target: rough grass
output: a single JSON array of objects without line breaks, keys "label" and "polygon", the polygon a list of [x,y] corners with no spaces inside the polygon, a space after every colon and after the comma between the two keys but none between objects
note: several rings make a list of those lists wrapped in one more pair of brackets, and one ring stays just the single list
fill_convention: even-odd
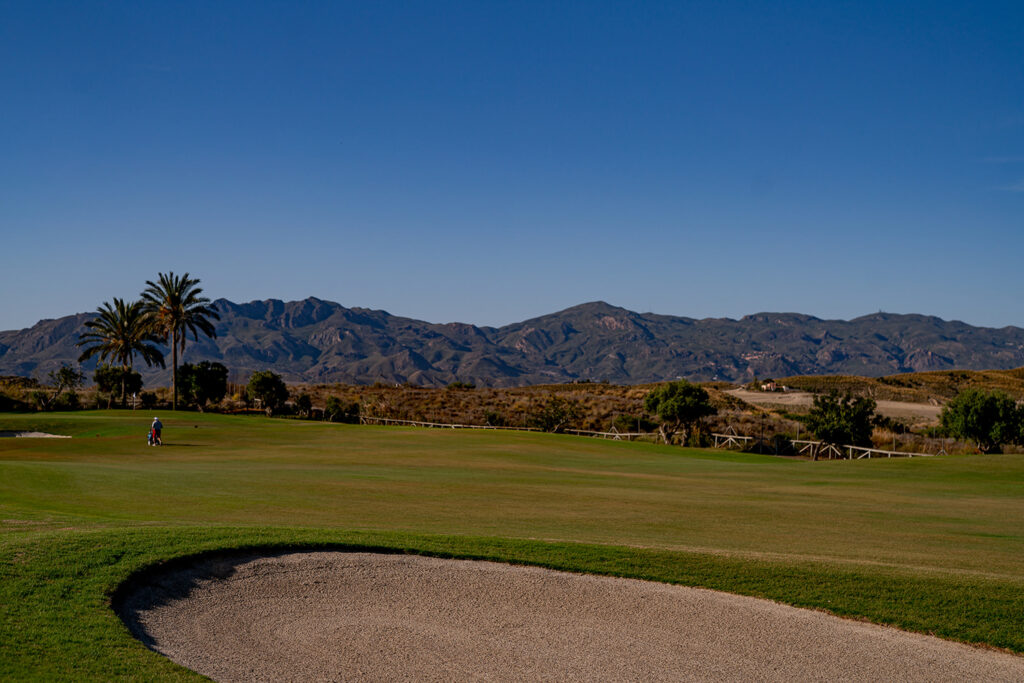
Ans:
[{"label": "rough grass", "polygon": [[[655,385],[626,386],[601,383],[580,383],[512,388],[434,388],[384,385],[368,386],[333,384],[300,385],[291,388],[293,398],[301,393],[309,393],[315,407],[322,408],[330,395],[348,403],[360,404],[362,415],[403,420],[481,425],[488,424],[488,417],[497,417],[502,424],[527,427],[538,406],[554,395],[575,403],[581,408],[580,417],[569,427],[596,431],[609,430],[617,416],[642,416],[644,397]],[[713,405],[720,409],[749,409],[748,404],[722,391],[722,382],[705,386]]]},{"label": "rough grass", "polygon": [[953,457],[940,459],[818,462],[524,433],[485,433],[351,426],[198,414],[163,414],[167,447],[144,446],[150,413],[113,412],[0,417],[0,429],[29,429],[74,435],[70,440],[0,439],[0,678],[176,678],[190,675],[132,640],[108,606],[115,588],[131,574],[157,562],[210,550],[244,547],[362,546],[529,563],[711,587],[1024,652],[1024,456]]},{"label": "rough grass", "polygon": [[832,390],[857,396],[866,396],[879,400],[889,400],[926,403],[932,401],[943,403],[966,389],[1000,390],[1019,400],[1024,400],[1024,368],[1008,370],[967,371],[963,370],[937,371],[899,374],[876,378],[838,375],[820,376],[796,376],[778,380],[780,384],[794,388],[817,393],[826,393]]}]

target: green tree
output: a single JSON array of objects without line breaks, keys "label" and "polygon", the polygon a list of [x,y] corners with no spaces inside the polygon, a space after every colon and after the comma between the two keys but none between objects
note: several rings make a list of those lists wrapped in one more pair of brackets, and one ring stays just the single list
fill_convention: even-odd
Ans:
[{"label": "green tree", "polygon": [[1024,424],[1024,409],[1019,408],[1011,397],[1000,391],[987,392],[977,389],[969,389],[960,393],[945,406],[940,415],[940,422],[945,431],[952,436],[974,443],[982,453],[1000,452],[1002,445],[1009,442],[1023,440],[1021,431]]},{"label": "green tree", "polygon": [[55,410],[68,411],[81,409],[80,399],[77,392],[73,390],[69,390],[60,394],[51,404]]},{"label": "green tree", "polygon": [[358,422],[360,411],[360,407],[357,402],[345,403],[335,396],[331,396],[327,398],[324,412],[324,419],[333,422],[337,421],[344,422]]},{"label": "green tree", "polygon": [[326,401],[324,412],[324,419],[328,421],[335,421],[336,417],[342,414],[343,408],[341,400],[334,396],[329,396]]},{"label": "green tree", "polygon": [[222,400],[227,392],[227,383],[229,372],[226,366],[220,363],[207,361],[203,361],[194,365],[186,363],[179,368],[178,381],[182,398],[185,402],[190,404],[194,403],[201,413],[209,403],[216,403]]},{"label": "green tree", "polygon": [[49,372],[47,376],[49,380],[49,391],[38,391],[32,393],[32,397],[39,409],[44,410],[67,408],[73,409],[78,407],[78,397],[74,390],[82,386],[84,382],[84,375],[81,371],[64,364],[59,369]]},{"label": "green tree", "polygon": [[274,411],[283,406],[288,397],[288,390],[282,378],[270,370],[253,373],[250,378],[247,387],[247,394],[250,400],[259,400],[267,416],[272,416]]},{"label": "green tree", "polygon": [[582,416],[582,411],[578,402],[574,400],[566,399],[557,395],[550,395],[544,400],[533,405],[530,410],[529,419],[530,426],[536,427],[547,432],[561,433],[564,429]]},{"label": "green tree", "polygon": [[98,354],[101,361],[112,360],[120,363],[122,370],[121,402],[124,407],[127,391],[127,379],[136,355],[141,356],[148,366],[158,365],[164,368],[164,357],[157,345],[161,340],[148,325],[144,307],[141,301],[127,302],[114,297],[112,305],[106,301],[97,311],[98,317],[85,323],[88,332],[81,334],[77,346],[85,347],[78,360],[82,362]]},{"label": "green tree", "polygon": [[675,434],[681,431],[684,444],[689,433],[703,418],[716,414],[718,410],[711,405],[709,396],[703,388],[684,380],[664,384],[650,391],[645,398],[644,405],[646,411],[660,418],[659,433],[664,443],[670,444]]},{"label": "green tree", "polygon": [[154,331],[170,343],[172,354],[172,409],[176,411],[178,391],[177,376],[179,353],[184,354],[188,333],[192,332],[193,340],[198,341],[199,331],[209,337],[216,337],[215,327],[210,319],[220,320],[216,307],[208,298],[200,296],[203,290],[197,286],[200,281],[186,273],[180,277],[170,272],[159,274],[157,282],[146,281],[147,288],[141,294],[148,320]]},{"label": "green tree", "polygon": [[308,418],[310,416],[312,409],[312,397],[306,392],[302,392],[295,400],[295,410],[300,416]]},{"label": "green tree", "polygon": [[833,391],[826,395],[815,396],[806,422],[807,426],[821,442],[835,446],[850,445],[867,447],[871,445],[872,425],[876,404],[874,400],[864,397],[853,398],[850,394],[840,395]]},{"label": "green tree", "polygon": [[122,368],[108,364],[99,364],[94,372],[93,379],[99,392],[108,395],[108,408],[110,407],[115,391],[120,387],[124,394],[136,394],[141,390],[143,383],[141,375],[138,371],[130,370],[126,371]]}]

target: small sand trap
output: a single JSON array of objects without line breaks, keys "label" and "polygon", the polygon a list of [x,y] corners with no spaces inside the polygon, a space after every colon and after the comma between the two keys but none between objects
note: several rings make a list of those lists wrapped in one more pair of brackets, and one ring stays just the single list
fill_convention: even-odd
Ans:
[{"label": "small sand trap", "polygon": [[161,575],[121,599],[118,610],[127,625],[144,643],[180,664],[219,681],[334,680],[852,680],[1024,680],[1024,658],[736,595],[634,580],[582,575],[486,562],[457,561],[415,556],[333,552],[312,552],[265,557],[251,556],[201,561],[191,568]]},{"label": "small sand trap", "polygon": [[10,437],[13,438],[71,438],[70,436],[64,435],[58,435],[34,431],[0,431],[0,438]]}]

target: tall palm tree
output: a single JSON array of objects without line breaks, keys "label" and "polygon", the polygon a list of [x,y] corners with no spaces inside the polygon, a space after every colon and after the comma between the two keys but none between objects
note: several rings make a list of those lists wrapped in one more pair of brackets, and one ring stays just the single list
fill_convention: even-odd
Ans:
[{"label": "tall palm tree", "polygon": [[97,309],[97,318],[84,324],[89,331],[80,335],[77,346],[86,347],[78,359],[80,363],[98,354],[102,360],[112,359],[120,363],[122,368],[121,404],[125,405],[126,393],[125,382],[127,374],[131,371],[135,354],[141,356],[148,366],[157,365],[164,368],[164,355],[157,346],[161,340],[149,327],[146,315],[141,301],[126,302],[114,297],[112,306],[108,301]]},{"label": "tall palm tree", "polygon": [[201,280],[189,277],[189,272],[180,277],[170,272],[166,274],[160,273],[157,282],[146,281],[147,288],[141,294],[144,307],[153,330],[169,342],[172,353],[172,409],[176,410],[177,390],[177,371],[179,352],[184,353],[188,331],[192,333],[194,340],[198,341],[198,333],[201,332],[212,338],[216,337],[215,329],[209,318],[220,320],[216,307],[208,298],[200,296],[203,290],[197,286]]}]

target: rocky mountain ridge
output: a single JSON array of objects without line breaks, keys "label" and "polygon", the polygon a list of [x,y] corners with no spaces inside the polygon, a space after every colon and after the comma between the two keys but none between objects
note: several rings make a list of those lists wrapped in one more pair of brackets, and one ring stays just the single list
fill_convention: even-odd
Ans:
[{"label": "rocky mountain ridge", "polygon": [[[886,375],[903,372],[955,369],[1007,369],[1024,365],[1024,328],[982,328],[930,316],[877,313],[849,320],[826,320],[795,313],[759,313],[736,320],[725,318],[698,319],[635,312],[597,301],[498,328],[459,323],[436,324],[392,315],[384,311],[349,307],[312,297],[301,301],[263,300],[239,304],[221,298],[215,302],[221,314],[216,339],[203,338],[188,345],[184,361],[214,360],[229,366],[233,380],[242,381],[254,370],[272,369],[291,382],[398,383],[437,387],[457,380],[485,386],[518,386],[591,380],[631,385],[673,379],[747,381],[755,377],[827,374]],[[0,375],[42,376],[62,363],[75,363],[78,356],[77,339],[91,313],[41,321],[28,329],[0,332]],[[148,384],[168,382],[169,371],[142,368]]]}]

